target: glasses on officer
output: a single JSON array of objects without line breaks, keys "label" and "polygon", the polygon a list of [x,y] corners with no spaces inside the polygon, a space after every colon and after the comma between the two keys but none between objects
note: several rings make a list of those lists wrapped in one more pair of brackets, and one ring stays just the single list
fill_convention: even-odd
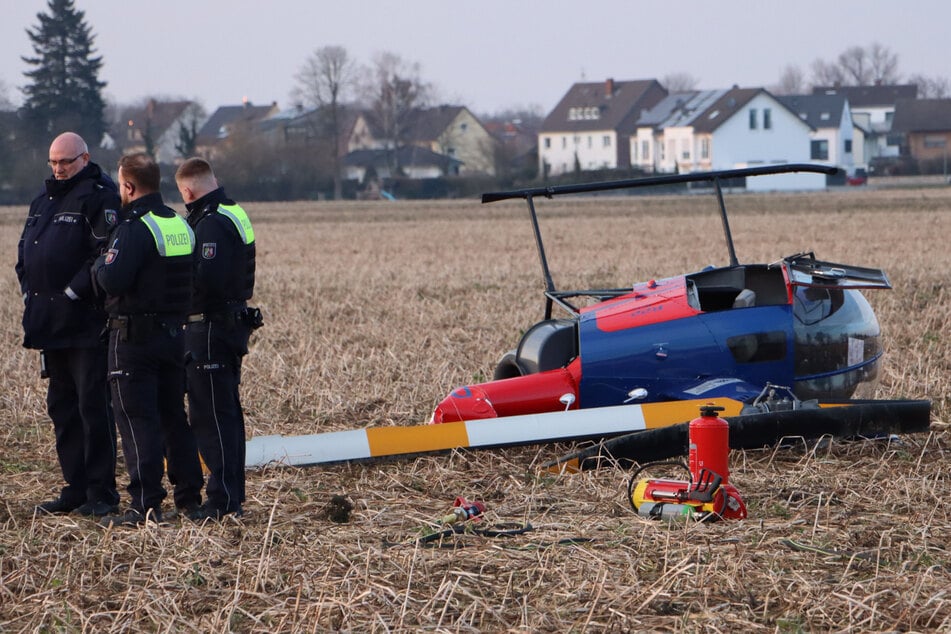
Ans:
[{"label": "glasses on officer", "polygon": [[50,159],[47,162],[50,167],[55,168],[58,166],[66,167],[66,166],[70,165],[83,156],[87,152],[83,152],[78,155],[71,158],[58,160]]}]

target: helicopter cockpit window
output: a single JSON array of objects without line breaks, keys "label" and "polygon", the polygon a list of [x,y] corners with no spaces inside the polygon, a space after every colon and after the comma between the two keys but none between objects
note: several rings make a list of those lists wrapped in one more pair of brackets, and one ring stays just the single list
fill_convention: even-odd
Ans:
[{"label": "helicopter cockpit window", "polygon": [[841,304],[842,292],[823,288],[796,286],[794,297],[794,315],[803,325],[810,325],[817,324],[831,315]]},{"label": "helicopter cockpit window", "polygon": [[727,339],[727,345],[737,363],[752,363],[782,360],[786,355],[786,337],[783,331],[768,332],[738,335]]},{"label": "helicopter cockpit window", "polygon": [[877,382],[878,368],[882,350],[879,324],[867,301],[858,290],[796,286],[793,305],[794,322],[796,394],[801,400],[821,396],[836,398],[854,398],[859,387],[863,387],[862,393],[873,391]]}]

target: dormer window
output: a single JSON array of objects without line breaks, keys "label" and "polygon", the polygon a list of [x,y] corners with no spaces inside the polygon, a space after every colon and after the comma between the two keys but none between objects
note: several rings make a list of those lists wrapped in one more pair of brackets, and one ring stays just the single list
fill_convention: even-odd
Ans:
[{"label": "dormer window", "polygon": [[571,107],[568,111],[568,121],[592,120],[596,120],[600,119],[600,108],[596,106],[588,106],[584,107]]}]

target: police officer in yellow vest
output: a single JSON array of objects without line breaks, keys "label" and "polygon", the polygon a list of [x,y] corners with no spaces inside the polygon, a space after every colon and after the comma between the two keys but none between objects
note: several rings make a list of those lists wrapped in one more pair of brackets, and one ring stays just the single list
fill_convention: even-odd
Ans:
[{"label": "police officer in yellow vest", "polygon": [[205,505],[187,516],[194,521],[217,520],[228,514],[241,515],[245,494],[245,426],[239,392],[242,358],[247,353],[250,331],[260,325],[260,312],[246,306],[253,293],[255,276],[255,236],[249,217],[220,187],[209,163],[200,157],[185,160],[176,173],[176,183],[188,210],[187,219],[196,236],[194,292],[191,310],[186,323],[186,369],[190,422],[209,473]]},{"label": "police officer in yellow vest", "polygon": [[184,514],[200,507],[203,478],[196,444],[184,410],[184,322],[191,303],[194,236],[186,221],[165,205],[159,192],[160,174],[158,165],[146,154],[123,155],[118,164],[118,183],[126,219],[112,232],[106,253],[97,260],[92,269],[98,285],[106,294],[106,309],[109,315],[108,375],[112,393],[114,413],[129,474],[130,507],[124,514],[104,517],[101,524],[135,525],[162,520],[162,503],[166,495],[162,482],[166,459],[176,507]]}]

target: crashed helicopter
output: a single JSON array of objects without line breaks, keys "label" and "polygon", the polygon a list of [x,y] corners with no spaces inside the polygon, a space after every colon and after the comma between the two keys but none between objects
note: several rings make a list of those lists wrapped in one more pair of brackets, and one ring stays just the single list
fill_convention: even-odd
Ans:
[{"label": "crashed helicopter", "polygon": [[[809,164],[784,164],[483,194],[483,204],[512,199],[526,199],[545,284],[545,317],[526,331],[516,348],[503,355],[490,382],[456,388],[436,406],[429,425],[376,428],[289,437],[271,435],[248,441],[247,466],[258,466],[272,462],[307,465],[462,448],[482,448],[583,439],[612,439],[553,462],[552,467],[585,468],[599,464],[599,459],[653,460],[684,452],[685,426],[702,405],[721,407],[733,430],[729,438],[731,447],[765,446],[789,435],[861,436],[926,431],[930,423],[930,401],[874,401],[863,398],[874,391],[883,356],[879,323],[862,291],[892,288],[882,270],[818,260],[813,253],[797,253],[767,264],[743,264],[737,260],[723,196],[723,186],[746,178],[793,173],[835,174],[835,167]],[[682,184],[711,186],[717,199],[729,260],[727,265],[620,288],[559,291],[551,277],[534,198]],[[556,306],[564,315],[554,316]]]}]

